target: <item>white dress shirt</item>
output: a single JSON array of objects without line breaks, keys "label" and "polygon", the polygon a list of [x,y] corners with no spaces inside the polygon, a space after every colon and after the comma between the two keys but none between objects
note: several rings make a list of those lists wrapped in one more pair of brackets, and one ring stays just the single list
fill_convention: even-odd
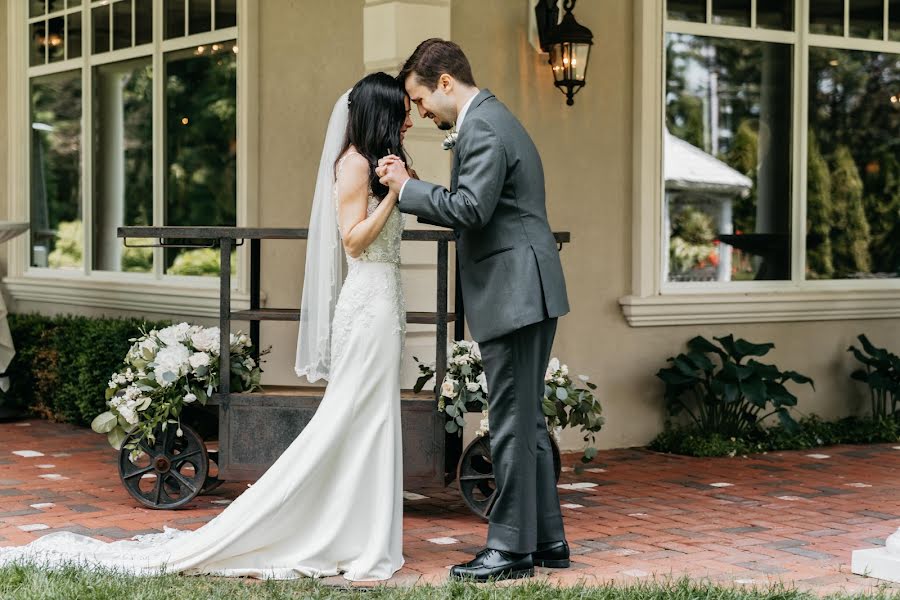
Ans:
[{"label": "white dress shirt", "polygon": [[[455,128],[458,135],[463,123],[464,119],[469,108],[471,104],[479,92],[477,90],[469,100],[465,103],[458,116],[457,120],[455,124]],[[398,202],[402,201],[402,195],[405,188],[409,180],[406,180],[401,188],[400,193],[398,197]]]}]

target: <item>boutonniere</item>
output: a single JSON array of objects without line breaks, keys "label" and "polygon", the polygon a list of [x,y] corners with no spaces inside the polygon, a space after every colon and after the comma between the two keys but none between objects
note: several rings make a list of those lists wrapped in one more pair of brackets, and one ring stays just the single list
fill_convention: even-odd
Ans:
[{"label": "boutonniere", "polygon": [[456,146],[458,136],[458,132],[452,130],[445,138],[442,143],[442,148],[445,150],[451,150]]}]

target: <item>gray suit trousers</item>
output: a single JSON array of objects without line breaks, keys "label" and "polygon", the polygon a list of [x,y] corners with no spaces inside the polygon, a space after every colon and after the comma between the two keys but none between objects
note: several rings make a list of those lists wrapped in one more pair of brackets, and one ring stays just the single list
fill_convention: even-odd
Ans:
[{"label": "gray suit trousers", "polygon": [[538,543],[563,540],[565,536],[556,484],[551,447],[542,408],[544,389],[544,376],[549,360],[557,324],[557,318],[548,318],[505,335],[479,344],[488,383],[491,453],[497,488],[497,497],[490,514],[487,546],[494,549],[518,553],[533,553]]}]

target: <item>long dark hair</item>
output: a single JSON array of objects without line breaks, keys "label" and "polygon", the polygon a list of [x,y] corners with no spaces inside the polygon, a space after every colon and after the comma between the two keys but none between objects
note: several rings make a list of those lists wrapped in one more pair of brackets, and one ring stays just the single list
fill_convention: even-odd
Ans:
[{"label": "long dark hair", "polygon": [[407,110],[405,106],[406,93],[402,82],[384,72],[376,72],[363,78],[354,86],[349,95],[349,119],[343,146],[339,156],[343,156],[351,144],[370,164],[370,186],[373,193],[380,201],[388,194],[388,188],[380,183],[375,172],[379,159],[390,154],[394,154],[402,158],[408,165],[408,160],[400,139],[400,131],[407,117]]}]

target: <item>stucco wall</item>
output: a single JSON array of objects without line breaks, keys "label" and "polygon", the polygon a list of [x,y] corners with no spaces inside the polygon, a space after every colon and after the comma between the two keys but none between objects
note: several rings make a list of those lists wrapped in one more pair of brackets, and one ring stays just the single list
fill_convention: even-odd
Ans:
[{"label": "stucco wall", "polygon": [[[627,325],[616,300],[631,291],[632,45],[632,1],[579,2],[576,11],[579,21],[594,30],[595,42],[586,88],[577,96],[574,107],[566,107],[563,96],[552,85],[549,67],[527,41],[528,3],[521,0],[453,0],[451,34],[470,56],[478,84],[491,89],[522,121],[540,148],[546,173],[549,211],[553,229],[572,231],[573,242],[562,251],[573,313],[561,320],[554,352],[576,373],[587,373],[598,384],[608,423],[599,439],[603,448],[645,444],[661,429],[664,418],[661,386],[653,374],[694,335],[724,335],[728,333],[777,344],[769,358],[780,366],[813,376],[817,391],[795,387],[801,398],[799,410],[833,418],[856,410],[862,396],[847,377],[853,365],[845,350],[857,334],[865,331],[877,344],[897,346],[900,322],[883,320],[713,326],[632,328]],[[262,226],[307,226],[322,139],[334,99],[363,75],[363,0],[320,2],[273,0],[259,4],[259,153],[255,159],[259,182],[257,222]],[[262,281],[268,307],[298,306],[305,252],[303,243],[280,241],[264,244]],[[276,347],[266,366],[265,383],[296,383],[292,370],[297,325],[263,323],[263,341]],[[407,293],[419,304],[411,310],[427,310],[433,282],[423,251],[405,248]],[[416,156],[418,171],[429,179],[441,179],[446,169],[446,156],[435,152]],[[47,312],[106,313],[67,306],[34,304],[17,308]],[[582,443],[578,432],[566,432],[563,445],[574,449]],[[5,70],[0,68],[0,116],[5,114]],[[7,144],[0,143],[0,180],[5,180]],[[429,122],[416,119],[416,128],[433,128]],[[0,120],[0,142],[5,138],[6,120]],[[5,10],[0,10],[0,32],[5,31]],[[406,370],[413,368],[408,350]]]}]

